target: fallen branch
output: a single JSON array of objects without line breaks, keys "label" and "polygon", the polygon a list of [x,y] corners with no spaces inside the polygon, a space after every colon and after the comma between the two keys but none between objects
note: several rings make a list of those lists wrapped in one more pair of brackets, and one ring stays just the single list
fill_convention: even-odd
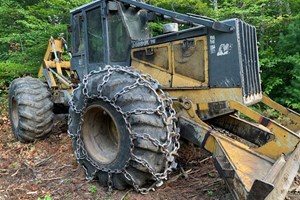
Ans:
[{"label": "fallen branch", "polygon": [[38,162],[35,164],[34,163],[34,167],[39,167],[40,166],[52,158],[54,155],[52,155],[47,158]]},{"label": "fallen branch", "polygon": [[54,170],[55,171],[57,171],[67,167],[74,167],[71,165],[64,165],[66,164],[63,165],[60,167]]},{"label": "fallen branch", "polygon": [[222,181],[222,179],[216,179],[218,180],[214,180],[214,181],[202,186],[196,189],[201,189],[202,190],[208,187],[211,187],[216,185],[217,184],[221,183]]},{"label": "fallen branch", "polygon": [[[210,170],[212,171],[205,172],[197,176],[197,178],[207,175],[212,172],[215,172],[215,170]],[[189,184],[189,187],[193,187],[195,185],[200,184],[198,185],[202,184],[202,183],[201,179],[200,181],[197,181],[193,183]],[[187,186],[185,185],[181,185],[183,186],[178,186],[178,188],[183,188]]]},{"label": "fallen branch", "polygon": [[8,186],[5,192],[6,192],[7,195],[10,200],[11,198],[11,197],[9,193],[10,187],[14,186],[14,184],[12,184]]},{"label": "fallen branch", "polygon": [[121,200],[124,200],[129,193],[130,192],[132,191],[132,188],[128,190],[121,198]]},{"label": "fallen branch", "polygon": [[14,190],[19,190],[27,192],[28,190],[18,187],[13,189]]},{"label": "fallen branch", "polygon": [[199,172],[204,170],[200,167],[199,169],[195,170],[194,170],[189,174],[194,174]]},{"label": "fallen branch", "polygon": [[41,178],[43,179],[38,179],[42,181],[47,181],[60,180],[65,178],[63,177],[54,177],[56,178],[51,178],[45,179]]},{"label": "fallen branch", "polygon": [[23,168],[19,168],[16,172],[11,175],[11,177],[13,177],[19,173],[17,172],[21,171],[19,170]]},{"label": "fallen branch", "polygon": [[166,183],[169,183],[177,181],[178,178],[182,176],[181,172],[180,174],[177,175],[173,177],[166,181]]},{"label": "fallen branch", "polygon": [[185,176],[183,177],[188,178],[188,174],[190,174],[192,170],[193,169],[190,169],[186,171],[184,171],[181,167],[181,171],[183,171],[179,174],[173,177],[166,181],[166,183],[169,183],[177,181],[177,179],[181,177],[181,176]]},{"label": "fallen branch", "polygon": [[188,170],[189,171],[184,171],[184,170],[180,165],[180,169],[182,173],[181,174],[181,175],[185,176],[183,177],[187,179],[188,177],[188,173],[192,171],[192,169]]},{"label": "fallen branch", "polygon": [[32,192],[28,192],[25,194],[30,195],[35,195],[39,193],[36,191]]},{"label": "fallen branch", "polygon": [[200,164],[206,161],[211,159],[213,157],[211,156],[208,157],[200,161],[199,164]]}]

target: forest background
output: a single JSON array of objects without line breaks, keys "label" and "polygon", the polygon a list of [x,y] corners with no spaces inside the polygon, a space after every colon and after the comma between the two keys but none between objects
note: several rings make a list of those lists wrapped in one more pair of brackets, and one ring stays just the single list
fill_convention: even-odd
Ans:
[{"label": "forest background", "polygon": [[[220,20],[232,18],[239,18],[250,24],[254,25],[257,29],[259,45],[260,61],[262,73],[262,82],[264,93],[274,99],[278,102],[295,110],[300,111],[300,0],[246,0],[242,1],[238,0],[147,0],[146,2],[151,4],[181,13],[192,13],[206,16]],[[69,10],[92,0],[74,0],[70,1],[60,0],[0,0],[0,7],[0,101],[6,99],[7,91],[10,82],[17,77],[27,75],[36,75],[48,43],[48,40],[51,35],[56,37],[61,33],[66,33],[66,28],[69,23]]]}]

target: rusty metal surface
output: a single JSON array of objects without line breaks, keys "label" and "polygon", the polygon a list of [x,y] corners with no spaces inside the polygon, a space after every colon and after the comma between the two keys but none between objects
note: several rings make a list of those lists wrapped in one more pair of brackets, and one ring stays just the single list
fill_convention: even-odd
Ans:
[{"label": "rusty metal surface", "polygon": [[211,120],[209,120],[209,123],[213,124],[213,125],[224,129],[256,145],[261,146],[265,144],[270,141],[275,139],[275,136],[268,130],[262,128],[256,124],[248,122],[249,121],[244,120],[232,115],[224,115],[226,116],[221,116]]},{"label": "rusty metal surface", "polygon": [[205,134],[209,131],[209,129],[203,126],[202,126],[195,122],[185,117],[180,116],[178,120],[178,125],[180,129],[180,133],[181,137],[189,141],[198,146],[202,146],[202,144],[205,138]]},{"label": "rusty metal surface", "polygon": [[265,199],[268,194],[274,189],[274,186],[270,183],[260,180],[255,180],[252,187],[250,192],[247,198],[247,200],[261,200]]}]

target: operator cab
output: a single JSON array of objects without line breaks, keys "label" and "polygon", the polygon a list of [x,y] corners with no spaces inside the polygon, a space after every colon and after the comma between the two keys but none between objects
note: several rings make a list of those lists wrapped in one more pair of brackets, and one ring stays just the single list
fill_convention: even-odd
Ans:
[{"label": "operator cab", "polygon": [[71,11],[72,35],[72,51],[73,57],[71,62],[72,70],[76,70],[80,78],[92,71],[104,66],[108,64],[113,65],[130,66],[130,58],[131,40],[144,39],[148,38],[149,34],[147,26],[147,22],[146,11],[133,8],[129,6],[126,8],[121,4],[117,2],[98,0],[100,1],[95,1]]}]

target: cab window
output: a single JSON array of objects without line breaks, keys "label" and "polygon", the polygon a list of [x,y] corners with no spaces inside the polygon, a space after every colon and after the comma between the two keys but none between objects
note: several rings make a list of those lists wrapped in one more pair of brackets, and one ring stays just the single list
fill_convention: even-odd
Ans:
[{"label": "cab window", "polygon": [[87,22],[87,26],[88,46],[88,55],[89,63],[98,63],[103,62],[104,56],[104,51],[103,32],[101,16],[101,10],[99,6],[98,8],[96,8],[86,12]]},{"label": "cab window", "polygon": [[73,30],[74,38],[73,44],[74,42],[73,54],[83,53],[84,49],[84,45],[83,40],[84,42],[84,37],[83,20],[82,15],[81,13],[73,16],[73,26],[74,32]]},{"label": "cab window", "polygon": [[129,56],[130,46],[131,39],[130,38],[122,19],[118,12],[113,12],[108,15],[109,34],[109,40],[110,56],[110,60],[113,62],[122,62],[127,60]]}]

